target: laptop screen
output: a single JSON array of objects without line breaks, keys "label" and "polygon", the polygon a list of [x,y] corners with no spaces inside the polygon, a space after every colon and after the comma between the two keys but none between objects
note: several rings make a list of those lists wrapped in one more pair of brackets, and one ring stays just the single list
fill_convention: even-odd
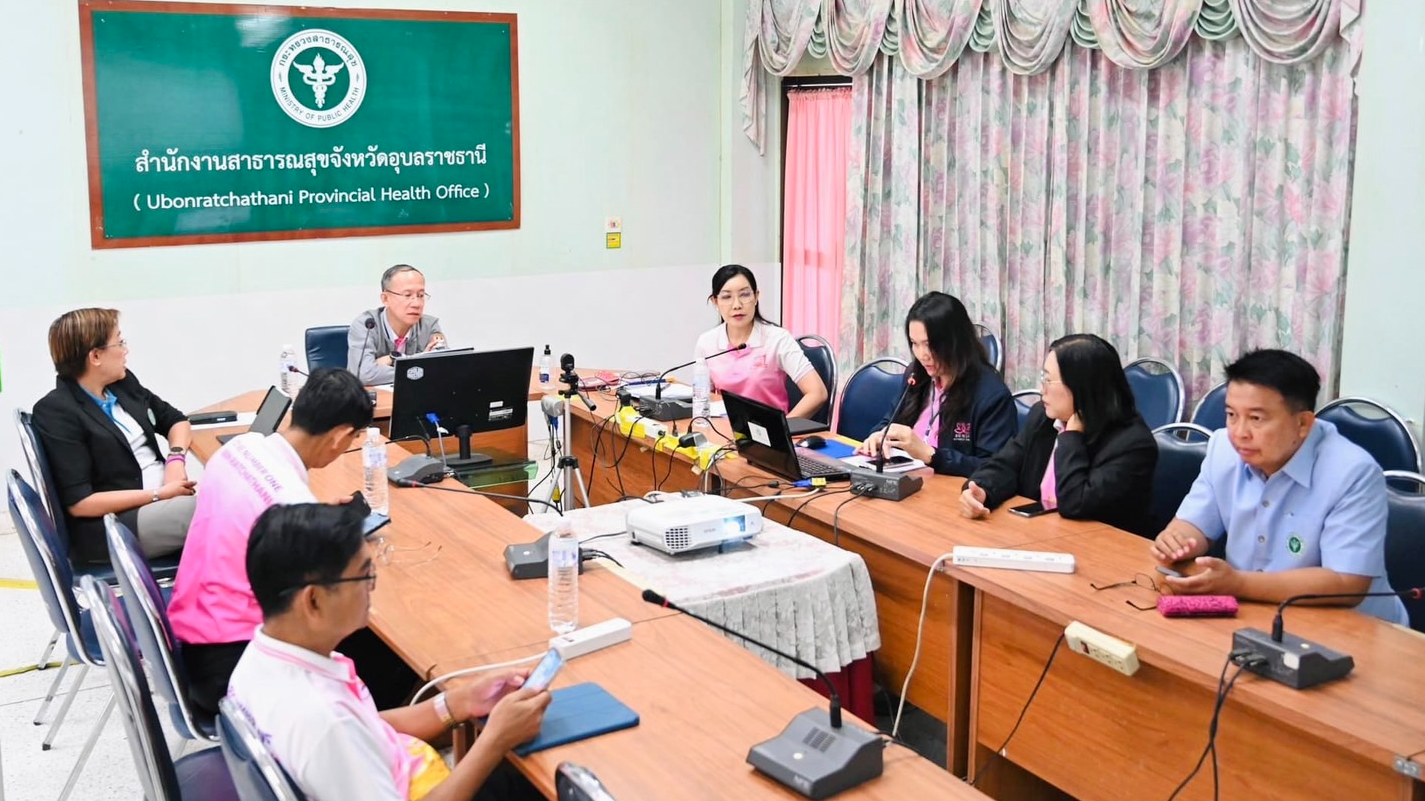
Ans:
[{"label": "laptop screen", "polygon": [[724,390],[722,396],[739,453],[752,464],[783,477],[800,480],[802,473],[791,438],[786,416],[782,410]]},{"label": "laptop screen", "polygon": [[249,431],[261,433],[265,435],[275,433],[281,424],[291,403],[291,399],[274,386],[269,389],[258,410]]}]

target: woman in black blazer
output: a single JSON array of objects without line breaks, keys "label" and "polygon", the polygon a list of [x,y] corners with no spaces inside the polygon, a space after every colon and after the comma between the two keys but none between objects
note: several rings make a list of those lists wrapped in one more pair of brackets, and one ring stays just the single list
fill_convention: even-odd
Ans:
[{"label": "woman in black blazer", "polygon": [[[185,415],[146,389],[126,367],[127,347],[118,326],[117,310],[90,308],[68,312],[52,323],[49,333],[50,352],[57,374],[56,387],[34,406],[33,421],[48,458],[51,475],[62,506],[74,561],[81,563],[109,563],[102,517],[113,512],[136,534],[145,553],[152,558],[181,550],[194,509],[195,483],[187,478],[186,457],[192,431]],[[156,437],[161,432],[170,446],[162,451]]]},{"label": "woman in black blazer", "polygon": [[1138,412],[1115,348],[1096,335],[1076,334],[1054,341],[1046,358],[1041,379],[1042,401],[1033,408],[1019,433],[971,477],[961,495],[961,511],[964,516],[977,519],[1015,495],[1034,498],[1067,518],[1097,520],[1150,538],[1156,534],[1148,513],[1158,449],[1150,431]]}]

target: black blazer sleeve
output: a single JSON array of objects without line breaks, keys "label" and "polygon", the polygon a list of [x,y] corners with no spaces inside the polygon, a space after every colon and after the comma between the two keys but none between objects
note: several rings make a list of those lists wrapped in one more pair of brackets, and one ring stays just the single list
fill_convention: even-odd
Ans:
[{"label": "black blazer sleeve", "polygon": [[939,439],[940,444],[931,460],[931,466],[936,473],[957,476],[970,476],[1009,443],[1017,431],[1018,419],[1012,395],[1006,389],[1002,392],[993,392],[987,396],[978,397],[971,415],[973,435],[973,447],[971,452],[966,453],[944,443],[950,442],[950,432],[942,428]]},{"label": "black blazer sleeve", "polygon": [[78,407],[61,390],[45,395],[35,406],[32,415],[33,423],[45,449],[53,482],[61,503],[65,509],[94,493],[91,478],[94,472],[87,432]]},{"label": "black blazer sleeve", "polygon": [[1055,464],[1059,514],[1065,518],[1098,520],[1136,531],[1143,527],[1139,512],[1146,514],[1158,452],[1156,444],[1141,417],[1136,417],[1127,424],[1102,432],[1092,448],[1087,437],[1079,432],[1064,432],[1059,435]]},{"label": "black blazer sleeve", "polygon": [[[986,491],[986,507],[992,509],[1019,493],[1019,477],[1023,471],[1034,439],[1045,425],[1049,425],[1041,402],[1031,410],[1024,427],[1006,442],[1005,446],[986,461],[971,475],[971,480]],[[1014,414],[1011,401],[1010,413]]]}]

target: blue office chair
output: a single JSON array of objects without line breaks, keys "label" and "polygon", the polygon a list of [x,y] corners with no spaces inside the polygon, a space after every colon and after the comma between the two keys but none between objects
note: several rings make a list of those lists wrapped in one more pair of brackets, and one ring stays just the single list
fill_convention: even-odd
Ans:
[{"label": "blue office chair", "polygon": [[1191,422],[1210,430],[1216,430],[1226,427],[1226,414],[1225,401],[1228,382],[1224,381],[1211,388],[1198,402],[1193,410]]},{"label": "blue office chair", "polygon": [[990,362],[997,372],[1003,374],[1004,362],[1004,354],[998,337],[984,325],[976,324],[976,330],[980,340],[986,350]]},{"label": "blue office chair", "polygon": [[328,367],[347,368],[347,339],[349,330],[349,326],[320,326],[306,329],[305,340],[307,367],[309,373],[318,369]]},{"label": "blue office chair", "polygon": [[1420,448],[1410,427],[1398,413],[1377,401],[1360,397],[1345,397],[1327,404],[1317,411],[1316,417],[1333,423],[1341,434],[1370,453],[1383,470],[1421,472]]},{"label": "blue office chair", "polygon": [[905,385],[906,362],[894,357],[883,357],[867,363],[856,369],[847,381],[840,402],[835,434],[863,441],[875,428],[882,418],[891,412]]},{"label": "blue office chair", "polygon": [[1015,403],[1019,429],[1022,430],[1025,426],[1029,414],[1033,407],[1042,400],[1042,394],[1039,390],[1028,389],[1011,393]]},{"label": "blue office chair", "polygon": [[[1402,591],[1407,589],[1425,586],[1425,475],[1408,471],[1386,471],[1384,474],[1388,482],[1388,518],[1385,554],[1387,577],[1393,589]],[[1425,632],[1425,599],[1404,599],[1411,626],[1416,631]]]},{"label": "blue office chair", "polygon": [[1154,429],[1182,421],[1185,395],[1183,381],[1175,368],[1164,360],[1153,358],[1143,358],[1131,362],[1124,370],[1138,410],[1149,427]]},{"label": "blue office chair", "polygon": [[[42,750],[50,750],[53,741],[91,666],[103,665],[103,657],[93,629],[90,611],[81,606],[75,595],[74,574],[58,532],[44,507],[39,494],[12,468],[7,479],[7,497],[10,514],[52,623],[64,636],[68,653],[35,720],[37,726],[71,664],[78,663],[82,666],[42,743]],[[65,801],[71,792],[114,705],[111,698],[74,765],[59,801]],[[92,582],[95,577],[83,576]]]},{"label": "blue office chair", "polygon": [[1207,444],[1212,432],[1205,428],[1191,423],[1179,423],[1162,426],[1153,432],[1159,450],[1154,475],[1150,512],[1154,525],[1153,532],[1161,531],[1173,518],[1198,476],[1207,451]]},{"label": "blue office chair", "polygon": [[[810,418],[820,423],[829,425],[833,414],[837,385],[837,373],[835,356],[831,344],[820,335],[804,335],[797,337],[797,342],[825,385],[828,393],[828,401]],[[803,394],[794,381],[789,376],[785,383],[789,401],[789,410],[802,400]]]},{"label": "blue office chair", "polygon": [[242,801],[307,801],[305,796],[271,754],[244,712],[226,698],[219,701],[220,712],[217,722],[221,750],[233,782]]},{"label": "blue office chair", "polygon": [[116,571],[126,613],[141,654],[159,693],[168,704],[171,719],[178,734],[186,739],[216,741],[217,737],[213,718],[192,707],[188,699],[188,679],[182,658],[181,644],[172,630],[166,611],[166,599],[144,560],[137,538],[112,514],[103,518],[109,549]]},{"label": "blue office chair", "polygon": [[119,705],[133,759],[143,787],[145,801],[240,801],[224,760],[218,749],[208,749],[173,760],[170,755],[158,714],[152,703],[146,678],[132,642],[126,634],[127,621],[122,608],[111,587],[84,576],[80,590],[92,615],[99,646]]}]

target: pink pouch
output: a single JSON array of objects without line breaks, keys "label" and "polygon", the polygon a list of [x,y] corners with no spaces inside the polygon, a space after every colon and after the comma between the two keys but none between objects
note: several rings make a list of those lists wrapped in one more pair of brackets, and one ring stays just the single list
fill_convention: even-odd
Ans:
[{"label": "pink pouch", "polygon": [[1164,617],[1235,617],[1239,608],[1236,597],[1225,595],[1161,595],[1157,603],[1158,610]]}]

